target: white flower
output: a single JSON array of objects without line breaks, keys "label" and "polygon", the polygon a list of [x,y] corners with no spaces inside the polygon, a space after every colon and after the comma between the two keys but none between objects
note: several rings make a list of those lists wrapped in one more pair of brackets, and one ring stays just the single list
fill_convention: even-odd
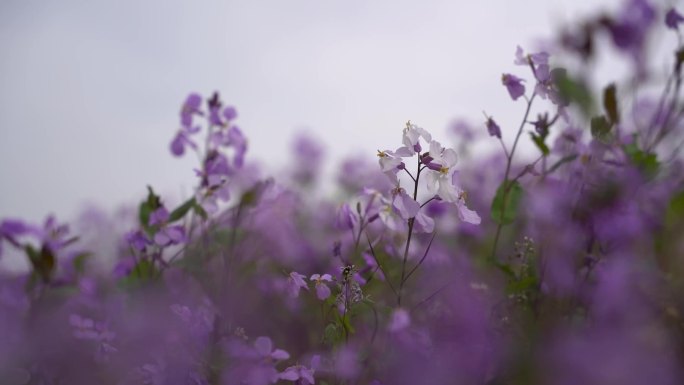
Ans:
[{"label": "white flower", "polygon": [[424,129],[413,124],[408,121],[403,131],[403,136],[402,141],[405,147],[401,148],[408,150],[408,155],[400,155],[403,156],[411,156],[417,152],[420,152],[422,149],[420,145],[419,138],[423,138],[429,144],[432,140],[431,134]]},{"label": "white flower", "polygon": [[449,202],[456,202],[459,198],[458,192],[452,181],[452,176],[455,171],[454,167],[457,162],[457,157],[456,152],[452,149],[445,149],[438,141],[431,141],[430,144],[429,154],[432,159],[430,168],[426,170],[426,176],[427,188],[429,192],[437,195],[443,200]]}]

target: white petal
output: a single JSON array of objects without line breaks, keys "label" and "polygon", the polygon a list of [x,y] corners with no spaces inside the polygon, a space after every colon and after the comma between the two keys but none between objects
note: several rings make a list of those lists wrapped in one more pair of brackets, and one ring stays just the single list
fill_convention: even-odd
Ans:
[{"label": "white petal", "polygon": [[443,148],[439,142],[433,140],[433,141],[430,142],[429,152],[431,157],[437,161],[441,160],[441,153]]},{"label": "white petal", "polygon": [[438,185],[439,173],[431,170],[428,170],[427,174],[425,174],[426,185],[429,192],[434,194],[435,193],[436,193],[438,189]]},{"label": "white petal", "polygon": [[443,166],[448,167],[453,167],[457,162],[458,157],[456,153],[453,149],[446,149],[443,153],[442,157],[443,165]]},{"label": "white petal", "polygon": [[434,220],[421,211],[419,212],[415,218],[415,223],[418,225],[414,229],[419,232],[426,233],[432,233],[434,229]]},{"label": "white petal", "polygon": [[481,219],[478,214],[474,211],[469,209],[462,203],[457,205],[459,216],[462,221],[476,225],[478,225],[481,223]]}]

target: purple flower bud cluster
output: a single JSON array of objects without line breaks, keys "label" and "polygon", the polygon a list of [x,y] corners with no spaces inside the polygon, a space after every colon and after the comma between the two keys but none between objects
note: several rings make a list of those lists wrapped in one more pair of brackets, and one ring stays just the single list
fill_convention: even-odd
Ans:
[{"label": "purple flower bud cluster", "polygon": [[[676,385],[684,382],[684,302],[681,295],[684,278],[684,156],[684,102],[681,97],[684,48],[678,27],[684,19],[676,8],[660,9],[646,0],[628,0],[616,14],[601,14],[570,26],[544,50],[528,53],[518,46],[514,61],[528,70],[526,79],[506,72],[500,79],[521,113],[519,121],[497,123],[490,115],[478,130],[460,122],[450,130],[458,142],[453,147],[410,120],[397,131],[396,143],[374,154],[358,154],[344,160],[334,181],[321,174],[325,148],[307,135],[295,140],[293,163],[273,178],[246,158],[247,138],[235,124],[238,114],[215,93],[208,98],[192,93],[181,103],[179,127],[171,140],[171,155],[198,154],[196,189],[183,201],[160,195],[149,185],[147,194],[115,216],[92,211],[67,226],[50,216],[40,225],[13,218],[0,219],[0,257],[25,268],[0,270],[0,384],[177,384],[181,385],[278,384],[641,384]],[[622,53],[634,76],[625,81],[599,79],[590,61],[599,51]],[[655,32],[670,40],[676,52],[649,66],[643,54]],[[494,154],[467,150],[493,138],[501,145]],[[533,150],[522,152],[523,141]]]}]

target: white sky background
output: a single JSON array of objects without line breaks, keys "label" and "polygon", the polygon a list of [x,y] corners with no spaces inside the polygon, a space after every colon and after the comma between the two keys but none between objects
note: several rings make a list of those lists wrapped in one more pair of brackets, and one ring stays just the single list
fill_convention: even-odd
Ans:
[{"label": "white sky background", "polygon": [[249,139],[248,159],[258,159],[275,169],[289,157],[289,145],[295,133],[305,128],[325,143],[332,162],[346,154],[366,151],[373,160],[376,149],[399,146],[402,126],[408,118],[444,139],[446,125],[459,116],[481,124],[483,109],[496,117],[505,131],[516,129],[524,102],[512,103],[500,81],[501,72],[528,74],[512,64],[516,44],[532,48],[539,38],[549,37],[560,26],[595,9],[613,9],[618,0],[484,0],[480,1],[296,0],[208,2],[171,0],[57,1],[2,0],[0,8],[0,218],[10,216],[38,220],[50,212],[68,220],[84,202],[94,202],[106,208],[143,199],[147,183],[162,191],[190,191],[196,158],[174,159],[167,149],[178,125],[178,110],[187,93],[193,90],[207,95],[218,89],[224,101],[237,107],[238,123]]}]

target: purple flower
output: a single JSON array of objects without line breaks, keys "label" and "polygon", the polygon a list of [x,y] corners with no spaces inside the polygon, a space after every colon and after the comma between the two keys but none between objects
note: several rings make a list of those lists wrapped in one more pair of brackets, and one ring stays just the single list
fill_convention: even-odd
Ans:
[{"label": "purple flower", "polygon": [[140,230],[130,232],[125,235],[125,239],[128,244],[135,249],[139,251],[144,251],[146,246],[152,244],[148,237]]},{"label": "purple flower", "polygon": [[189,147],[196,150],[198,146],[189,138],[189,134],[186,130],[180,129],[170,144],[170,148],[171,152],[174,156],[179,157],[183,155],[185,151],[186,147]]},{"label": "purple flower", "polygon": [[464,222],[476,225],[478,225],[481,223],[481,219],[478,214],[474,211],[469,209],[466,205],[466,200],[467,194],[459,186],[459,175],[456,171],[452,176],[452,183],[455,187],[457,191],[458,197],[455,203],[456,207],[457,207],[459,219]]},{"label": "purple flower", "polygon": [[398,187],[392,190],[392,206],[396,211],[402,219],[406,220],[415,217],[420,209],[420,205],[413,198],[409,196],[403,188]]},{"label": "purple flower", "polygon": [[337,228],[341,230],[348,229],[353,229],[356,221],[356,218],[351,209],[348,203],[344,203],[340,208],[337,213],[336,220],[335,224]]},{"label": "purple flower", "polygon": [[185,243],[187,240],[185,235],[185,231],[182,226],[178,225],[174,226],[165,226],[160,229],[154,236],[154,240],[157,245],[162,246],[167,246],[177,244]]},{"label": "purple flower", "polygon": [[315,287],[318,300],[324,300],[328,298],[331,294],[331,289],[323,282],[332,282],[332,278],[330,274],[322,274],[324,275],[317,274],[313,274],[310,278],[310,280],[315,282]]},{"label": "purple flower", "polygon": [[651,4],[644,0],[628,0],[619,16],[612,20],[607,20],[605,24],[612,36],[613,42],[617,48],[638,57],[640,55],[646,40],[646,34],[655,20],[655,10]]},{"label": "purple flower", "polygon": [[193,115],[201,114],[200,108],[202,103],[202,97],[196,93],[191,93],[186,99],[181,109],[180,113],[182,126],[188,128],[192,126]]},{"label": "purple flower", "polygon": [[227,121],[234,120],[237,116],[237,112],[235,108],[231,106],[228,106],[223,109],[223,118],[227,120]]},{"label": "purple flower", "polygon": [[665,16],[665,23],[667,27],[674,30],[678,30],[678,27],[680,23],[684,21],[684,17],[673,8],[670,8],[667,12]]},{"label": "purple flower", "polygon": [[519,78],[514,75],[510,74],[502,74],[502,83],[507,89],[511,98],[515,101],[521,96],[525,94],[525,86],[521,83],[525,80]]},{"label": "purple flower", "polygon": [[500,139],[501,139],[501,130],[498,124],[494,121],[492,117],[488,117],[486,123],[486,125],[488,132],[490,136],[494,136]]},{"label": "purple flower", "polygon": [[286,360],[290,357],[289,353],[281,349],[273,349],[273,345],[271,339],[268,337],[262,336],[257,338],[254,343],[254,346],[257,352],[261,357],[269,359],[276,361]]},{"label": "purple flower", "polygon": [[289,293],[292,298],[298,298],[300,289],[304,289],[308,290],[308,286],[305,280],[305,276],[296,272],[290,272],[287,282],[287,289]]},{"label": "purple flower", "polygon": [[523,49],[517,45],[514,64],[526,66],[531,65],[534,67],[542,65],[548,65],[548,60],[550,55],[546,52],[541,52],[530,54],[525,55]]},{"label": "purple flower", "polygon": [[308,385],[315,384],[314,376],[316,368],[319,364],[320,360],[320,356],[316,355],[311,359],[310,369],[302,365],[297,365],[286,368],[281,374],[280,372],[279,378],[288,381],[298,381],[298,384],[304,385]]},{"label": "purple flower", "polygon": [[434,220],[429,216],[425,212],[422,208],[417,214],[414,219],[414,231],[420,233],[432,233],[434,230]]},{"label": "purple flower", "polygon": [[230,189],[226,177],[222,175],[212,174],[206,178],[207,185],[205,189],[198,191],[196,198],[203,209],[209,213],[216,213],[219,209],[219,201],[227,202],[230,198]]},{"label": "purple flower", "polygon": [[49,248],[54,254],[72,242],[77,238],[66,238],[69,234],[69,226],[66,224],[58,224],[57,220],[52,216],[48,216],[45,221],[42,229],[35,229],[33,233],[41,239],[41,243]]},{"label": "purple flower", "polygon": [[169,214],[165,207],[161,206],[150,215],[149,222],[149,226],[159,226],[159,228],[153,237],[156,244],[160,246],[167,246],[186,242],[185,231],[183,226],[178,225],[172,226],[168,226]]},{"label": "purple flower", "polygon": [[4,219],[0,224],[0,257],[2,254],[2,241],[5,240],[12,244],[16,247],[22,247],[17,243],[16,237],[20,236],[26,233],[31,231],[31,227],[27,225],[23,222],[19,220],[13,219]]},{"label": "purple flower", "polygon": [[388,327],[391,332],[398,332],[403,330],[410,326],[411,321],[408,311],[402,308],[398,308],[393,311],[391,316],[389,325]]}]

